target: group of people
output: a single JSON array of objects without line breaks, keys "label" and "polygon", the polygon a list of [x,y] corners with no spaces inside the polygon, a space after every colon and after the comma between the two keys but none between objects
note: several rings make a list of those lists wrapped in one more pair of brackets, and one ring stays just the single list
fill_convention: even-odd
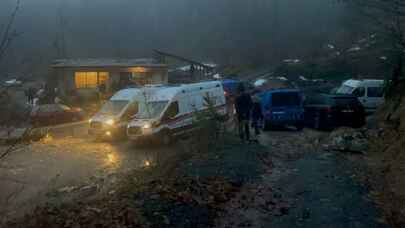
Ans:
[{"label": "group of people", "polygon": [[32,105],[33,106],[40,104],[48,104],[59,103],[60,101],[59,97],[58,96],[58,89],[56,88],[51,87],[46,84],[39,89],[37,89],[33,87],[29,87],[25,92],[25,94],[27,98],[28,104]]},{"label": "group of people", "polygon": [[[240,84],[238,88],[239,93],[235,101],[235,108],[238,124],[239,136],[243,142],[251,142],[253,141],[258,142],[258,137],[260,134],[260,125],[263,120],[263,116],[260,99],[257,95],[252,96],[249,92],[247,92],[243,84]],[[254,140],[251,139],[250,128],[254,128],[255,136]]]},{"label": "group of people", "polygon": [[36,90],[35,88],[31,87],[29,87],[25,92],[25,94],[27,98],[28,104],[33,105],[34,105],[34,100],[36,96],[37,91]]}]

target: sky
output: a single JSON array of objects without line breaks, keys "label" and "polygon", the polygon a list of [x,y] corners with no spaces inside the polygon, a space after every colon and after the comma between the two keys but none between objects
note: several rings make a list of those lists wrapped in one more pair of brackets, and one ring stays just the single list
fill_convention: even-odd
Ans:
[{"label": "sky", "polygon": [[[21,0],[21,9],[18,13],[15,29],[20,35],[13,43],[7,54],[7,58],[0,63],[4,71],[13,71],[17,69],[21,71],[35,72],[36,68],[41,69],[55,58],[104,57],[126,58],[139,57],[151,57],[154,48],[203,61],[208,60],[226,64],[263,64],[279,61],[285,58],[299,58],[306,55],[311,50],[334,40],[337,34],[346,29],[345,24],[346,13],[344,7],[333,0],[183,0],[35,0]],[[0,32],[12,10],[15,0],[0,0]]]}]

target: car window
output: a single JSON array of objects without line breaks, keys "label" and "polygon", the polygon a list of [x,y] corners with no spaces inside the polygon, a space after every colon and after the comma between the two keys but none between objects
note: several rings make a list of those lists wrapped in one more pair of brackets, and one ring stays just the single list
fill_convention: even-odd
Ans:
[{"label": "car window", "polygon": [[299,94],[295,92],[287,92],[285,93],[273,93],[272,96],[272,105],[273,107],[292,106],[299,106],[301,101],[300,98]]},{"label": "car window", "polygon": [[55,109],[54,105],[41,105],[38,109],[38,113],[46,113],[55,112],[56,109]]},{"label": "car window", "polygon": [[327,101],[324,96],[318,95],[308,95],[310,96],[306,96],[305,101],[305,105],[316,105],[325,104]]},{"label": "car window", "polygon": [[364,97],[365,95],[365,88],[363,87],[359,87],[355,89],[352,93],[352,95],[356,96],[357,97]]},{"label": "car window", "polygon": [[155,101],[151,102],[147,102],[149,103],[141,102],[139,104],[139,109],[137,115],[136,113],[136,118],[141,119],[152,119],[158,117],[163,111],[167,105],[168,103],[168,101]]},{"label": "car window", "polygon": [[374,97],[372,98],[379,97],[383,97],[384,91],[383,87],[368,87],[367,90],[367,96],[370,97]]},{"label": "car window", "polygon": [[336,93],[339,94],[351,94],[353,92],[354,88],[350,86],[344,85],[343,85],[337,89]]},{"label": "car window", "polygon": [[167,110],[166,109],[165,117],[172,118],[173,118],[178,115],[179,111],[179,106],[177,101],[172,103],[171,103]]},{"label": "car window", "polygon": [[58,105],[50,105],[49,107],[49,111],[52,112],[63,112],[63,109]]},{"label": "car window", "polygon": [[99,112],[102,114],[115,115],[119,114],[128,103],[130,101],[126,100],[108,100],[103,106]]}]

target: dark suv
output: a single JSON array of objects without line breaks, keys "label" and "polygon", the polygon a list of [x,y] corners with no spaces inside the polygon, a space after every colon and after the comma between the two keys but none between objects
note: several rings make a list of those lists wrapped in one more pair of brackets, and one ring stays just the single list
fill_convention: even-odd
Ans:
[{"label": "dark suv", "polygon": [[312,128],[319,129],[330,130],[335,128],[344,126],[351,127],[362,127],[365,123],[366,113],[364,108],[357,98],[357,97],[349,95],[336,95],[317,94],[313,95],[306,96],[304,107],[305,111],[305,125]]}]

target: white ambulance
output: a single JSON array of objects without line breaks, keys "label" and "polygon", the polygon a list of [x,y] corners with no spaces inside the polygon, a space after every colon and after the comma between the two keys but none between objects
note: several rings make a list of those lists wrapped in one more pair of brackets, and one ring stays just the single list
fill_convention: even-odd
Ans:
[{"label": "white ambulance", "polygon": [[164,144],[169,144],[174,137],[181,135],[193,130],[194,124],[196,120],[195,116],[196,112],[200,112],[204,111],[208,108],[206,100],[208,98],[212,103],[218,114],[226,115],[226,104],[223,87],[220,81],[205,82],[175,86],[162,87],[154,90],[145,88],[142,93],[145,99],[139,103],[139,111],[134,118],[129,124],[127,130],[127,134],[130,139],[136,141],[142,140],[146,138],[153,139],[158,139]]},{"label": "white ambulance", "polygon": [[130,88],[128,89],[120,90],[109,100],[103,105],[99,112],[94,115],[89,121],[89,134],[97,137],[98,138],[114,138],[124,136],[126,135],[126,128],[128,124],[131,119],[138,111],[138,101],[140,98],[141,92],[141,88]]}]

